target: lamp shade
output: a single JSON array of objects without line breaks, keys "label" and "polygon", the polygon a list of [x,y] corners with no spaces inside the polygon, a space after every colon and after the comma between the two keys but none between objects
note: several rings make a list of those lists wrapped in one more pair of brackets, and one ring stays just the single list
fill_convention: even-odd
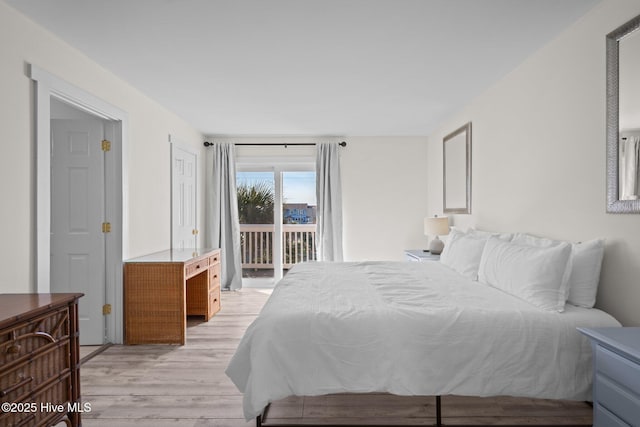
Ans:
[{"label": "lamp shade", "polygon": [[424,234],[428,236],[434,236],[445,235],[449,234],[449,230],[448,217],[428,217],[424,219]]}]

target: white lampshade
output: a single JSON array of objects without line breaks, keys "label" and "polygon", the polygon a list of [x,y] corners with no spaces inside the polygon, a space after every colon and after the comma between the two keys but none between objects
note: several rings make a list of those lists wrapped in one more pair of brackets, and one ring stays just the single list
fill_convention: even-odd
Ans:
[{"label": "white lampshade", "polygon": [[434,236],[445,235],[449,234],[449,230],[448,217],[428,217],[424,219],[424,234],[428,236]]}]

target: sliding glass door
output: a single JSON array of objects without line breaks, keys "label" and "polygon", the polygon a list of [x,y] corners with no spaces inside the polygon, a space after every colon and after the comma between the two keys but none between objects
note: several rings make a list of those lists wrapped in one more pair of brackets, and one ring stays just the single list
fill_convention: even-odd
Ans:
[{"label": "sliding glass door", "polygon": [[278,281],[295,263],[315,260],[316,207],[315,186],[315,173],[312,169],[314,165],[283,165],[255,166],[238,165],[238,171],[236,177],[238,192],[238,203],[240,220],[243,281],[248,286],[270,285]]}]

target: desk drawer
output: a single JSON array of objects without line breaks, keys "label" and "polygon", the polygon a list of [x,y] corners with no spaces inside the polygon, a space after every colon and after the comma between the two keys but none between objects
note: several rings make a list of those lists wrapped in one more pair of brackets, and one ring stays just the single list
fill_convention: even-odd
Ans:
[{"label": "desk drawer", "polygon": [[216,313],[220,310],[220,288],[218,287],[209,292],[209,317],[213,316]]},{"label": "desk drawer", "polygon": [[216,287],[220,287],[221,281],[221,268],[220,264],[216,264],[218,265],[215,265],[209,269],[209,290],[211,290]]},{"label": "desk drawer", "polygon": [[209,265],[213,265],[221,263],[220,262],[220,251],[209,257]]},{"label": "desk drawer", "polygon": [[185,265],[185,273],[187,278],[191,277],[207,269],[209,265],[209,258],[205,258],[189,264]]}]

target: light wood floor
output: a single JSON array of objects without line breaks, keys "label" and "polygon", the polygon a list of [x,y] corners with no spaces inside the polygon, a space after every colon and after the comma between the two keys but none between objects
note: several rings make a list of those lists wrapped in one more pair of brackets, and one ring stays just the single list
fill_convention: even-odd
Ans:
[{"label": "light wood floor", "polygon": [[[82,364],[81,375],[83,401],[91,404],[91,412],[83,414],[83,425],[104,427],[141,426],[157,427],[172,426],[238,426],[255,425],[255,421],[246,424],[242,415],[242,396],[223,372],[226,367],[244,331],[255,317],[269,295],[254,289],[245,289],[238,292],[222,292],[222,310],[207,323],[190,319],[186,346],[153,345],[127,346],[114,345]],[[411,398],[377,394],[367,395],[336,395],[312,398],[289,398],[272,405],[269,414],[270,421],[326,423],[363,422],[374,424],[395,424],[404,423],[431,425],[435,424],[435,399],[430,397]],[[587,403],[507,398],[495,398],[487,399],[444,396],[442,400],[444,424],[450,426],[468,424],[507,425],[591,425],[591,408]]]}]

